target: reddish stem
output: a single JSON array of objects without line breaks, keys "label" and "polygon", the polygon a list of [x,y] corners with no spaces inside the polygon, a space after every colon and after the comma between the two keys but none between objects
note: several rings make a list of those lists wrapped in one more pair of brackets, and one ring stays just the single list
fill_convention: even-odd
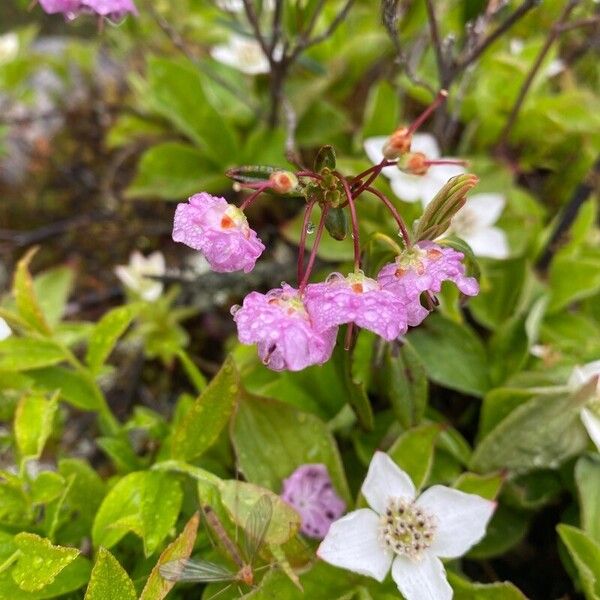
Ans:
[{"label": "reddish stem", "polygon": [[350,322],[347,327],[344,343],[344,348],[347,352],[348,351],[350,350],[352,346],[354,327],[354,323]]},{"label": "reddish stem", "polygon": [[263,185],[259,188],[252,194],[245,199],[242,203],[239,208],[243,211],[249,207],[258,197],[264,190],[270,187],[270,184],[261,184]]},{"label": "reddish stem", "polygon": [[353,177],[353,183],[357,182],[367,175],[375,171],[379,173],[382,168],[396,164],[396,161],[389,161],[384,158],[381,162],[369,168],[364,171]]},{"label": "reddish stem", "polygon": [[337,171],[333,171],[333,173],[340,182],[341,182],[345,192],[351,215],[352,233],[354,249],[354,266],[356,272],[360,267],[360,249],[359,230],[355,202],[347,180]]},{"label": "reddish stem", "polygon": [[381,200],[393,216],[398,224],[406,247],[410,248],[412,244],[410,238],[405,222],[391,201],[381,192],[375,188],[369,187],[365,190],[371,193]]},{"label": "reddish stem", "polygon": [[307,171],[306,170],[302,171],[299,171],[295,173],[297,177],[309,177],[314,179],[321,180],[323,179],[321,175],[318,174],[311,171]]},{"label": "reddish stem", "polygon": [[306,269],[299,287],[300,294],[302,294],[308,282],[315,261],[318,248],[324,228],[326,217],[329,210],[329,206],[325,205],[322,210],[322,213],[316,233],[314,242]]},{"label": "reddish stem", "polygon": [[307,229],[309,225],[311,215],[317,198],[311,198],[305,209],[299,245],[299,250],[297,268],[297,281],[299,285],[303,278],[303,271],[305,251],[306,243]]},{"label": "reddish stem", "polygon": [[406,133],[409,135],[414,133],[429,117],[448,97],[448,93],[445,89],[441,89],[438,93],[432,104],[423,111],[408,128]]}]

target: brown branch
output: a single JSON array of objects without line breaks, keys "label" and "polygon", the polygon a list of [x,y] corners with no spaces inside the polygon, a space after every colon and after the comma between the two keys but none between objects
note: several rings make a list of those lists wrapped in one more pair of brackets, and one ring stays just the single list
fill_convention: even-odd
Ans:
[{"label": "brown branch", "polygon": [[457,60],[454,70],[457,73],[465,69],[472,63],[492,44],[509,30],[532,9],[541,1],[539,0],[525,0],[502,24],[465,55]]},{"label": "brown branch", "polygon": [[524,82],[514,103],[506,123],[500,135],[498,143],[500,147],[504,146],[516,121],[527,94],[547,54],[560,33],[560,28],[567,20],[573,10],[579,2],[579,0],[569,0],[558,19],[551,28],[542,47],[535,60]]},{"label": "brown branch", "polygon": [[433,45],[436,61],[440,85],[443,89],[447,87],[447,65],[444,56],[444,52],[438,24],[433,5],[433,0],[425,0],[426,10],[427,8],[428,19],[431,41]]}]

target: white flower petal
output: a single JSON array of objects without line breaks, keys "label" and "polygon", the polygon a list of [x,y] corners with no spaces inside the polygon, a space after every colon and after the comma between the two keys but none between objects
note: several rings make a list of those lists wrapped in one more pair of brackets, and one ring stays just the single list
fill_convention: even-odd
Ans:
[{"label": "white flower petal", "polygon": [[383,547],[379,539],[379,516],[370,509],[361,509],[350,513],[333,523],[318,549],[317,554],[321,559],[335,566],[350,570],[359,574],[372,577],[380,582],[384,580],[392,562],[393,554]]},{"label": "white flower petal", "polygon": [[267,73],[270,71],[269,61],[263,52],[259,43],[255,40],[241,36],[232,35],[227,44],[218,45],[211,48],[210,53],[213,58],[220,62],[247,74],[253,75]]},{"label": "white flower petal", "polygon": [[392,565],[392,577],[406,600],[452,600],[453,592],[447,580],[445,570],[441,561],[434,555],[427,553],[418,561],[414,561],[406,557],[400,556],[396,557]]},{"label": "white flower petal", "polygon": [[600,360],[594,361],[582,366],[576,366],[571,373],[567,384],[571,389],[576,390],[584,385],[593,377],[600,374]]},{"label": "white flower petal", "polygon": [[417,133],[413,135],[411,147],[411,152],[420,152],[426,155],[427,158],[432,160],[439,158],[440,154],[439,146],[434,136],[427,133]]},{"label": "white flower petal", "polygon": [[395,173],[390,178],[390,185],[395,195],[403,201],[412,203],[421,199],[423,194],[423,186],[426,179],[426,176],[413,175],[401,172],[395,167],[388,167],[391,169],[395,169]]},{"label": "white flower petal", "polygon": [[140,295],[142,299],[147,301],[152,302],[158,299],[162,293],[163,289],[163,284],[159,281],[147,283],[148,280],[144,280],[143,284],[140,290]]},{"label": "white flower petal", "polygon": [[12,331],[8,324],[4,319],[0,317],[0,341],[6,339],[11,336],[12,332]]},{"label": "white flower petal", "polygon": [[427,206],[449,179],[455,176],[465,173],[464,167],[457,165],[434,165],[429,168],[427,173],[423,178],[421,198],[423,205]]},{"label": "white flower petal", "polygon": [[398,467],[394,461],[384,452],[376,451],[369,466],[368,472],[361,490],[370,506],[379,514],[384,514],[390,498],[405,498],[410,500],[414,499],[416,491],[413,483],[408,475]]},{"label": "white flower petal", "polygon": [[493,258],[498,259],[504,259],[508,257],[509,251],[507,236],[503,230],[497,227],[486,227],[462,234],[457,227],[452,230],[467,242],[476,256]]},{"label": "white flower petal", "polygon": [[488,523],[495,509],[496,504],[477,495],[467,493],[440,485],[436,485],[428,489],[417,499],[416,503],[425,511],[436,518],[436,529],[430,551],[439,556],[446,558],[453,558],[465,554],[472,546],[483,538]]},{"label": "white flower petal", "polygon": [[377,164],[381,162],[383,158],[383,147],[388,137],[389,136],[374,136],[376,137],[371,137],[364,140],[363,145],[365,152],[370,160],[373,164]]},{"label": "white flower petal", "polygon": [[139,277],[133,271],[129,266],[120,265],[115,267],[114,271],[116,275],[123,284],[128,288],[134,291],[139,291],[140,286],[141,282]]},{"label": "white flower petal", "polygon": [[581,419],[587,431],[589,436],[594,443],[600,452],[600,420],[593,412],[586,408],[583,408],[580,413]]},{"label": "white flower petal", "polygon": [[164,255],[160,251],[156,251],[148,256],[144,270],[146,274],[150,274],[160,276],[164,275],[166,271],[166,264]]},{"label": "white flower petal", "polygon": [[480,228],[492,225],[496,222],[504,210],[506,203],[506,199],[502,194],[490,193],[479,193],[469,197],[461,211],[468,211],[470,218],[474,224],[474,228]]}]

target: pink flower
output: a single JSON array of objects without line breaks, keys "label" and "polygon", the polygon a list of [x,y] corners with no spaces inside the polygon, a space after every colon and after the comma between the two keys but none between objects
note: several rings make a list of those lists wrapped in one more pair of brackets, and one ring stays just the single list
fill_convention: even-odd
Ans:
[{"label": "pink flower", "polygon": [[340,518],[346,508],[345,503],[337,494],[334,489],[326,466],[322,464],[306,464],[296,469],[283,483],[283,491],[280,497],[295,508],[302,518],[301,532],[312,538],[323,539],[327,533],[332,522]]},{"label": "pink flower", "polygon": [[442,281],[448,280],[454,282],[462,293],[471,296],[477,295],[479,291],[479,286],[475,278],[465,276],[465,267],[462,261],[465,255],[450,248],[445,248],[429,241],[423,241],[406,250],[396,258],[395,262],[384,266],[378,275],[378,281],[383,289],[391,292],[404,299],[407,307],[408,315],[408,324],[412,326],[418,325],[429,313],[420,305],[419,298],[422,292],[440,293]]},{"label": "pink flower", "polygon": [[202,252],[213,270],[217,272],[230,272],[240,270],[250,272],[254,267],[257,259],[265,248],[255,231],[250,228],[243,212],[237,207],[228,203],[225,199],[204,192],[190,197],[189,202],[178,204],[174,219],[173,240],[187,245]]},{"label": "pink flower", "polygon": [[86,13],[93,13],[106,18],[117,21],[123,18],[129,13],[136,15],[138,14],[137,10],[132,0],[39,0],[40,5],[45,12],[49,14],[61,13],[70,19],[76,18],[79,14]]},{"label": "pink flower", "polygon": [[326,282],[309,285],[306,289],[304,299],[315,328],[321,331],[343,324],[352,322],[379,335],[389,341],[407,332],[407,312],[402,298],[388,290],[383,290],[378,282],[360,272],[351,274],[344,278],[339,272],[329,276]]},{"label": "pink flower", "polygon": [[337,328],[333,327],[322,332],[316,331],[298,291],[287,284],[283,284],[282,288],[273,289],[266,294],[252,292],[244,299],[242,307],[235,307],[231,309],[238,329],[238,335],[241,342],[247,344],[257,343],[259,355],[266,366],[277,371],[283,370],[298,371],[315,364],[322,364],[330,358],[336,340]]}]

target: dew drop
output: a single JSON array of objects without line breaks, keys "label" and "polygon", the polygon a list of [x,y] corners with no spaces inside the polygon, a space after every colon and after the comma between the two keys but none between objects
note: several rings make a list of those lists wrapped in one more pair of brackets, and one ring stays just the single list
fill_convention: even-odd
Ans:
[{"label": "dew drop", "polygon": [[315,226],[314,223],[310,222],[309,222],[306,227],[306,233],[309,235],[313,234],[315,230]]}]

